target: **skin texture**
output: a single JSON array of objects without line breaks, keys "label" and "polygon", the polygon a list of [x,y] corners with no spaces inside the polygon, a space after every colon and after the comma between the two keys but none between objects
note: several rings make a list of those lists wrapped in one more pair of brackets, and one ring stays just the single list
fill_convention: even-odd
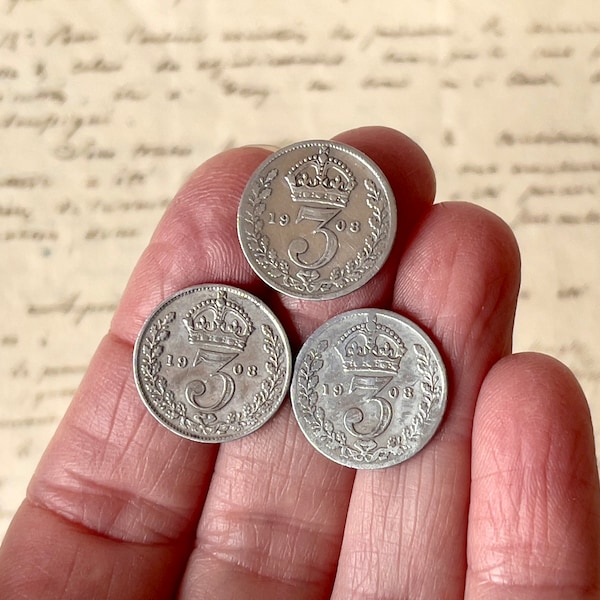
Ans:
[{"label": "skin texture", "polygon": [[[599,598],[600,497],[591,423],[585,398],[573,375],[559,362],[538,354],[511,355],[513,319],[519,283],[519,253],[509,228],[494,215],[471,204],[433,202],[436,182],[429,160],[416,144],[395,130],[373,127],[349,131],[335,138],[361,149],[380,165],[393,187],[398,204],[399,228],[392,255],[380,273],[365,286],[343,298],[318,303],[281,296],[261,283],[245,261],[235,235],[238,199],[251,173],[270,151],[251,146],[222,153],[198,168],[172,202],[133,273],[116,314],[63,421],[42,460],[0,550],[0,597],[9,599],[94,598],[310,599]],[[296,349],[316,327],[339,312],[363,306],[389,307],[416,321],[435,339],[447,364],[450,388],[447,414],[435,438],[415,457],[392,469],[358,472],[336,465],[315,452],[302,436],[287,402],[270,422],[251,436],[218,447],[182,440],[159,425],[138,399],[130,363],[136,334],[156,305],[178,290],[199,283],[229,283],[261,296],[279,315]]]}]

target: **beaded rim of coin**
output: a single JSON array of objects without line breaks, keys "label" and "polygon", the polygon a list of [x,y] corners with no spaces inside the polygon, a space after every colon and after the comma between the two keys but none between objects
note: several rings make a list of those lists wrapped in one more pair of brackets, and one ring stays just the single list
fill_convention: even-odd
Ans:
[{"label": "beaded rim of coin", "polygon": [[287,393],[291,376],[291,350],[287,336],[278,319],[261,300],[241,289],[221,284],[204,284],[181,290],[160,304],[149,317],[140,331],[134,348],[133,363],[136,386],[143,402],[149,411],[161,424],[182,437],[199,442],[216,443],[234,440],[254,432],[274,415]]},{"label": "beaded rim of coin", "polygon": [[393,245],[396,231],[396,205],[392,189],[381,169],[368,157],[356,149],[340,142],[324,140],[307,140],[284,147],[271,155],[259,166],[249,180],[241,197],[237,220],[238,237],[243,251],[252,268],[268,285],[285,294],[302,299],[321,300],[340,297],[362,286],[376,274],[387,259]]},{"label": "beaded rim of coin", "polygon": [[411,458],[430,441],[442,421],[447,401],[447,379],[445,367],[438,349],[423,330],[407,318],[390,311],[377,309],[357,309],[333,317],[311,335],[298,353],[291,382],[290,393],[293,410],[301,430],[315,449],[336,463],[357,469],[375,469],[393,466]]}]

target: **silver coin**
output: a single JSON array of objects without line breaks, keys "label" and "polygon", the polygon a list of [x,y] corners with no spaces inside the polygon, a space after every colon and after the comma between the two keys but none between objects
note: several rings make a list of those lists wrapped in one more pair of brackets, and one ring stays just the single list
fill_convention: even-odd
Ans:
[{"label": "silver coin", "polygon": [[202,442],[223,442],[240,438],[258,429],[276,412],[287,392],[291,373],[291,353],[287,337],[280,323],[262,301],[247,292],[226,285],[201,285],[181,291],[162,303],[149,318],[141,330],[134,348],[134,372],[137,388],[146,407],[161,424],[183,437]]},{"label": "silver coin", "polygon": [[271,287],[290,296],[307,299],[328,299],[340,297],[360,287],[375,275],[388,257],[396,232],[396,205],[390,185],[382,172],[373,161],[352,147],[333,141],[315,140],[296,143],[279,150],[262,163],[250,179],[242,195],[238,213],[238,234],[243,251],[252,268]]},{"label": "silver coin", "polygon": [[434,434],[443,417],[447,396],[446,372],[440,354],[428,336],[411,321],[390,311],[374,309],[358,309],[334,317],[314,332],[303,346],[297,357],[290,390],[293,409],[301,429],[309,441],[318,451],[339,464],[358,469],[373,469],[393,466],[408,459],[424,447]]}]

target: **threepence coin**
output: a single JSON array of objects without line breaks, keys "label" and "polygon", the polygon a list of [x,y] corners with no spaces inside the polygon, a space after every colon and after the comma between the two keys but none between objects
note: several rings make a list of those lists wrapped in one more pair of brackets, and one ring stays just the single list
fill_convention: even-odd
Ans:
[{"label": "threepence coin", "polygon": [[374,469],[392,466],[410,458],[427,444],[440,424],[445,410],[447,394],[446,372],[440,354],[428,336],[411,321],[392,312],[375,309],[359,309],[336,316],[314,332],[303,346],[296,360],[290,391],[294,413],[305,436],[317,450],[335,462],[357,469]]},{"label": "threepence coin", "polygon": [[270,286],[290,296],[316,300],[337,298],[360,287],[375,275],[387,258],[393,244],[396,230],[396,205],[390,185],[381,171],[373,161],[355,149],[338,142],[316,140],[297,143],[277,151],[261,164],[249,181],[242,195],[238,215],[238,234],[243,251],[253,269]]},{"label": "threepence coin", "polygon": [[276,412],[287,392],[291,371],[291,354],[288,339],[280,323],[264,303],[247,292],[226,285],[202,285],[181,291],[161,304],[143,326],[136,343],[134,353],[134,370],[136,385],[143,401],[154,417],[170,430],[184,437],[201,442],[223,442],[233,440],[254,432]]}]

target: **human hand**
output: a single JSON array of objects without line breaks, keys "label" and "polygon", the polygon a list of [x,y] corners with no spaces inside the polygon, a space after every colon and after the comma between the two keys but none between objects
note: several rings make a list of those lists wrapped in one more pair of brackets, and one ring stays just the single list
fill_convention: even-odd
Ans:
[{"label": "human hand", "polygon": [[[172,203],[135,270],[117,312],[64,419],[39,466],[0,551],[0,598],[112,598],[295,599],[482,598],[596,598],[599,593],[600,498],[592,432],[586,401],[572,374],[556,360],[536,354],[511,355],[512,326],[519,281],[519,257],[514,238],[504,222],[474,205],[454,203],[432,205],[436,183],[428,159],[410,139],[386,128],[363,128],[337,137],[373,158],[388,177],[398,201],[398,233],[393,253],[380,273],[361,289],[337,300],[313,302],[284,297],[266,288],[249,267],[236,240],[236,210],[247,179],[269,151],[245,147],[220,154],[196,170]],[[316,327],[339,312],[365,306],[390,308],[413,319],[430,333],[445,357],[450,383],[446,417],[432,441],[416,457],[389,469],[356,472],[331,462],[312,449],[298,428],[288,403],[262,428],[248,437],[218,446],[184,440],[160,426],[139,401],[131,367],[132,345],[145,319],[164,298],[188,286],[203,283],[230,283],[262,297],[279,315],[296,349]]]}]

